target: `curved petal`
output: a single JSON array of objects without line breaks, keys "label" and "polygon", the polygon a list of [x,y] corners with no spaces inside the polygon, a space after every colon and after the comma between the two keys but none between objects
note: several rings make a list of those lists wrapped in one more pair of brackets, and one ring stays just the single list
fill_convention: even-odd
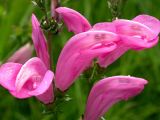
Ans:
[{"label": "curved petal", "polygon": [[124,45],[129,47],[131,49],[138,50],[142,50],[146,48],[150,48],[154,46],[158,43],[159,37],[158,36],[154,39],[148,42],[148,41],[140,39],[142,38],[138,38],[122,35],[120,35],[120,37],[122,40]]},{"label": "curved petal", "polygon": [[113,21],[114,25],[115,23],[116,29],[117,34],[126,35],[134,37],[143,38],[141,39],[151,40],[155,38],[155,34],[154,33],[150,28],[143,24],[135,21],[129,20],[120,19]]},{"label": "curved petal", "polygon": [[15,97],[16,98],[21,99],[23,99],[28,98],[33,96],[29,94],[28,95],[28,90],[27,89],[23,89],[22,87],[21,91],[13,90],[9,91],[11,95]]},{"label": "curved petal", "polygon": [[15,85],[16,77],[21,68],[22,65],[17,63],[5,63],[7,64],[2,64],[4,65],[0,66],[0,85],[2,85],[2,86],[10,91],[11,90],[15,90]]},{"label": "curved petal", "polygon": [[[125,20],[119,19],[120,20],[115,20],[114,23],[116,27],[116,33],[119,34],[124,45],[128,46],[128,44],[130,44],[130,48],[137,50],[138,48],[138,50],[146,48],[149,48],[155,45],[156,44],[158,39],[157,40],[158,34],[155,34],[155,32],[147,26],[141,23],[134,21]],[[131,45],[132,42],[132,47]]]},{"label": "curved petal", "polygon": [[54,73],[52,71],[48,70],[45,74],[44,78],[43,79],[39,85],[35,90],[31,91],[28,92],[28,94],[36,96],[43,94],[46,90],[47,92],[47,88],[48,90],[49,88],[52,83],[54,77]]},{"label": "curved petal", "polygon": [[87,19],[79,13],[76,11],[72,9],[65,7],[60,7],[56,9],[56,12],[60,14],[62,17],[69,30],[70,31],[74,32],[76,34],[87,31],[88,30],[92,27],[91,26]]},{"label": "curved petal", "polygon": [[33,49],[32,45],[29,43],[26,44],[16,51],[7,61],[8,62],[14,62],[23,64],[28,60],[30,59],[32,55]]},{"label": "curved petal", "polygon": [[131,49],[138,50],[142,50],[146,48],[150,48],[157,44],[158,42],[158,36],[160,27],[158,27],[160,22],[156,18],[149,16],[145,15],[141,15],[139,16],[138,16],[132,20],[125,20],[121,19],[113,21],[113,23],[106,22],[102,23],[99,23],[94,25],[92,30],[103,30],[113,32],[119,34],[121,40],[117,44],[117,48],[113,51],[109,53],[103,55],[99,57],[99,63],[101,67],[106,67],[110,64],[114,62],[116,60],[128,50]]},{"label": "curved petal", "polygon": [[33,81],[37,82],[41,81],[40,80],[45,74],[47,70],[46,66],[44,64],[41,60],[42,59],[40,59],[36,57],[32,58],[25,63],[21,68],[21,69],[18,74],[16,80],[15,85],[18,93],[20,91],[26,82],[30,80],[30,81],[35,82]]},{"label": "curved petal", "polygon": [[[123,42],[119,41],[118,43],[117,41],[117,48],[111,52],[103,54],[104,55],[99,56],[98,61],[98,62],[100,66],[105,68],[109,65],[113,63],[115,61],[128,50],[131,48],[128,47],[123,45]],[[116,33],[117,31],[116,32],[116,27],[114,23],[108,22],[101,22],[103,23],[99,23],[95,24],[91,30],[102,30],[111,32]]]},{"label": "curved petal", "polygon": [[40,25],[35,15],[33,13],[32,15],[32,38],[36,52],[38,57],[42,59],[42,60],[45,64],[47,67],[48,68],[50,67],[49,56],[48,50],[47,46],[46,39],[40,27]]},{"label": "curved petal", "polygon": [[33,96],[36,96],[39,100],[46,104],[51,103],[52,103],[54,98],[53,91],[53,87],[52,82],[54,77],[54,73],[52,71],[48,70],[45,75],[43,79],[39,85],[35,90],[29,92],[27,93]]},{"label": "curved petal", "polygon": [[100,66],[106,68],[106,67],[114,62],[126,52],[130,49],[128,46],[124,46],[123,43],[119,43],[121,42],[117,43],[117,48],[111,52],[109,53],[105,53],[107,54],[102,55],[98,58],[98,62]]},{"label": "curved petal", "polygon": [[53,85],[50,85],[50,86],[43,94],[36,96],[36,98],[45,104],[48,104],[53,103],[54,99]]},{"label": "curved petal", "polygon": [[154,30],[155,35],[157,36],[159,34],[160,30],[160,22],[157,18],[147,15],[139,15],[132,20],[135,21],[136,21],[145,25],[151,29],[153,32]]},{"label": "curved petal", "polygon": [[102,30],[116,33],[116,28],[114,24],[110,22],[103,22],[95,24],[91,30]]},{"label": "curved petal", "polygon": [[141,78],[132,77],[128,76],[113,76],[115,77],[111,77],[103,79],[97,82],[93,87],[89,95],[86,108],[85,114],[84,116],[84,120],[97,120],[107,112],[110,107],[116,103],[122,100],[127,100],[132,97],[136,96],[138,94],[144,89],[144,85],[147,84],[147,81]]},{"label": "curved petal", "polygon": [[119,40],[118,36],[115,34],[110,32],[104,31],[87,31],[89,32],[84,32],[76,35],[69,40],[63,49],[60,55],[58,60],[56,72],[56,76],[55,83],[58,88],[63,91],[67,89],[81,73],[91,65],[93,59],[97,58],[103,54],[108,53],[112,51],[117,47],[115,42]]}]

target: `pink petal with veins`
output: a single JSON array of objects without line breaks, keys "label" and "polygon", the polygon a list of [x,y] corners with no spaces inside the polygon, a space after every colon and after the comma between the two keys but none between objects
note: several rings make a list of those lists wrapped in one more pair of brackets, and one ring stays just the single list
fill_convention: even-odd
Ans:
[{"label": "pink petal with veins", "polygon": [[120,19],[113,21],[114,25],[115,23],[116,29],[117,34],[131,36],[131,37],[140,38],[148,40],[151,40],[155,38],[155,35],[153,31],[147,26],[141,23],[135,21],[122,19]]},{"label": "pink petal with veins", "polygon": [[[122,45],[124,44],[120,41],[118,42],[117,43],[117,48],[111,52],[110,53],[106,53],[102,55],[98,58],[98,63],[99,61],[100,66],[105,68],[109,65],[113,63],[115,61],[128,50],[129,50],[129,47]],[[91,30],[97,30],[101,31],[102,30],[111,32],[116,33],[116,25],[115,27],[114,23],[108,22],[101,22],[103,23],[99,23],[95,24]]]},{"label": "pink petal with veins", "polygon": [[101,116],[103,116],[108,110],[111,107],[116,103],[122,100],[128,100],[128,99],[137,95],[144,89],[144,85],[148,84],[147,83],[147,81],[141,78],[132,77],[128,76],[113,76],[115,77],[111,77],[103,79],[99,81],[93,86],[88,98],[87,103],[86,109],[84,117],[84,120],[99,120]]},{"label": "pink petal with veins", "polygon": [[102,30],[116,33],[116,29],[115,25],[111,22],[103,22],[95,24],[91,30]]},{"label": "pink petal with veins", "polygon": [[157,18],[147,15],[140,15],[136,17],[132,20],[135,21],[136,21],[147,26],[148,27],[154,32],[156,36],[159,34],[160,30],[160,22]]},{"label": "pink petal with veins", "polygon": [[24,98],[28,98],[34,96],[36,97],[45,104],[49,104],[49,103],[53,102],[54,95],[53,94],[53,88],[52,83],[54,76],[53,72],[47,69],[46,65],[43,62],[40,58],[34,57],[29,60],[23,65],[15,63],[9,63],[3,64],[0,68],[0,84],[7,89],[8,89],[11,94],[17,98],[24,99]]},{"label": "pink petal with veins", "polygon": [[56,72],[56,76],[55,83],[58,88],[63,91],[67,89],[75,80],[84,70],[91,66],[92,61],[97,58],[98,58],[102,55],[112,52],[117,47],[116,43],[119,39],[117,35],[111,32],[103,31],[87,31],[89,32],[84,32],[76,35],[71,38],[67,43],[63,49],[58,60]]},{"label": "pink petal with veins", "polygon": [[41,58],[41,59],[45,64],[47,67],[48,69],[50,66],[50,62],[49,58],[50,59],[48,51],[47,42],[46,44],[46,39],[40,27],[40,25],[35,15],[33,13],[32,16],[32,38],[36,52],[38,57]]},{"label": "pink petal with veins", "polygon": [[160,24],[159,20],[151,16],[147,15],[140,15],[138,16],[132,20],[119,19],[112,22],[113,23],[109,22],[99,23],[95,24],[91,30],[103,30],[113,32],[119,35],[119,36],[121,40],[117,43],[117,47],[113,52],[105,54],[100,57],[99,58],[99,63],[101,67],[106,67],[110,64],[114,62],[116,60],[128,50],[131,49],[138,50],[142,50],[146,48],[150,48],[154,46],[158,43],[158,36],[160,29]]},{"label": "pink petal with veins", "polygon": [[147,48],[150,48],[154,46],[158,43],[159,37],[158,36],[152,40],[150,41],[143,40],[140,38],[136,38],[124,35],[121,35],[120,37],[123,41],[123,43],[124,45],[129,47],[130,49],[139,50],[143,50]]},{"label": "pink petal with veins", "polygon": [[9,62],[9,63],[4,64],[0,66],[0,85],[9,90],[13,90],[17,89],[15,87],[15,83],[16,77],[20,70],[22,66],[22,65],[17,63],[13,63]]},{"label": "pink petal with veins", "polygon": [[43,100],[45,104],[52,103],[53,101],[54,96],[53,93],[53,87],[52,83],[54,76],[53,72],[49,70],[45,73],[45,75],[43,79],[37,88],[37,89],[34,90],[29,92],[28,94],[36,96],[39,100],[43,102]]},{"label": "pink petal with veins", "polygon": [[56,9],[56,12],[62,16],[62,18],[64,21],[69,30],[70,31],[74,32],[76,34],[87,31],[87,30],[91,29],[91,25],[90,24],[86,18],[76,11],[72,9],[65,7],[60,7]]},{"label": "pink petal with veins", "polygon": [[32,57],[33,48],[31,44],[29,43],[26,44],[16,51],[7,61],[8,62],[12,62],[19,63],[23,64]]},{"label": "pink petal with veins", "polygon": [[25,63],[21,68],[21,69],[18,74],[16,80],[15,84],[17,91],[21,90],[21,89],[25,83],[29,81],[29,80],[33,82],[33,83],[36,82],[40,82],[40,81],[45,74],[47,70],[47,68],[41,60],[41,59],[35,57],[33,58],[32,58]]},{"label": "pink petal with veins", "polygon": [[101,67],[106,68],[107,67],[114,62],[126,52],[129,50],[129,47],[125,46],[119,42],[117,42],[117,48],[112,51],[112,52],[101,55],[98,59],[98,62]]},{"label": "pink petal with veins", "polygon": [[159,20],[151,16],[145,15],[140,15],[138,16],[132,20],[129,20],[119,19],[112,22],[115,24],[116,29],[116,33],[119,34],[119,35],[121,39],[124,43],[123,44],[127,46],[130,45],[129,47],[132,49],[139,50],[143,50],[143,49],[152,47],[157,44],[158,40],[158,35],[160,31],[160,28],[156,26],[160,26],[160,24]]}]

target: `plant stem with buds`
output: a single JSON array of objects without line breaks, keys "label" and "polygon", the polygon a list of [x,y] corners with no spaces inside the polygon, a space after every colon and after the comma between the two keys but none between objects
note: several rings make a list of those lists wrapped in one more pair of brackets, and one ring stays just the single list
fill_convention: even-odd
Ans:
[{"label": "plant stem with buds", "polygon": [[112,16],[112,18],[113,20],[118,18],[119,16],[120,18],[121,12],[121,5],[123,0],[109,0],[107,1],[108,5],[108,6],[111,12]]}]

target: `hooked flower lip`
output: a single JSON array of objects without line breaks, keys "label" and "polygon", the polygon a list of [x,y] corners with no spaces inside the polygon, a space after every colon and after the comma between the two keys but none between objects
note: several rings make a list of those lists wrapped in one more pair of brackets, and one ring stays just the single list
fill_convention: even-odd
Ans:
[{"label": "hooked flower lip", "polygon": [[110,31],[116,33],[120,38],[120,40],[118,44],[117,43],[117,47],[114,51],[107,55],[103,57],[100,61],[100,66],[102,67],[106,67],[110,64],[114,62],[116,60],[127,51],[130,49],[137,50],[142,50],[146,48],[150,48],[157,44],[158,42],[158,35],[160,31],[160,27],[156,27],[159,26],[160,26],[160,24],[159,20],[151,16],[147,15],[139,15],[132,20],[120,19],[118,19],[110,23],[111,22],[98,23],[93,26],[92,30],[101,30]]},{"label": "hooked flower lip", "polygon": [[86,109],[84,117],[84,120],[97,120],[107,112],[110,107],[116,103],[122,100],[128,100],[128,99],[137,95],[144,89],[144,85],[148,84],[147,83],[147,81],[141,78],[132,77],[128,76],[112,76],[114,77],[105,78],[97,82],[92,88],[87,101]]},{"label": "hooked flower lip", "polygon": [[93,26],[92,30],[104,30],[113,32],[119,35],[121,38],[122,43],[126,46],[129,46],[130,49],[139,50],[143,50],[143,49],[152,47],[157,44],[158,40],[158,35],[160,31],[160,21],[154,17],[147,15],[139,15],[137,16],[131,20],[121,19],[114,20],[113,22],[108,22],[98,23]]},{"label": "hooked flower lip", "polygon": [[44,63],[43,62],[40,58],[34,57],[27,61],[24,65],[16,63],[9,63],[3,64],[0,68],[0,84],[7,89],[8,89],[11,94],[17,98],[23,99],[24,98],[28,98],[34,96],[45,104],[47,104],[53,102],[53,97],[54,99],[53,93],[53,89],[52,82],[54,77],[54,73],[52,71],[48,70]]},{"label": "hooked flower lip", "polygon": [[87,19],[78,12],[72,9],[65,7],[58,7],[56,10],[56,11],[63,19],[69,30],[70,31],[74,32],[76,34],[87,31],[87,30],[91,29],[91,26]]}]

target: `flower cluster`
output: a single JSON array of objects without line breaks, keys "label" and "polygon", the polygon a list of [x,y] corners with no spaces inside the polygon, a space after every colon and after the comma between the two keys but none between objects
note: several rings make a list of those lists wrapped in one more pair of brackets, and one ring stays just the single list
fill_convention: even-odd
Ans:
[{"label": "flower cluster", "polygon": [[[151,16],[147,15],[140,15],[131,20],[119,19],[109,22],[98,23],[93,26],[91,26],[87,19],[77,12],[69,8],[64,7],[60,7],[56,9],[57,14],[61,17],[66,25],[70,31],[74,32],[76,34],[71,38],[70,38],[62,50],[58,59],[55,76],[52,70],[50,70],[50,56],[48,50],[47,41],[45,37],[38,21],[34,13],[32,16],[32,38],[34,46],[37,56],[30,59],[31,53],[31,46],[27,45],[19,50],[11,57],[7,63],[1,65],[0,70],[0,85],[7,89],[13,96],[20,99],[27,98],[34,96],[38,99],[45,104],[48,104],[54,102],[54,98],[53,83],[54,82],[56,88],[63,92],[68,89],[79,76],[81,73],[92,65],[93,60],[97,59],[97,63],[101,67],[105,68],[111,64],[115,61],[128,50],[141,50],[152,47],[157,44],[158,40],[158,35],[160,31],[160,24],[159,20]],[[147,82],[145,79],[128,76],[113,76],[98,81],[92,88],[88,98],[85,112],[84,116],[84,120],[98,120],[112,105],[121,100],[126,100],[138,94],[142,91]],[[22,57],[24,53],[26,57]]]}]

